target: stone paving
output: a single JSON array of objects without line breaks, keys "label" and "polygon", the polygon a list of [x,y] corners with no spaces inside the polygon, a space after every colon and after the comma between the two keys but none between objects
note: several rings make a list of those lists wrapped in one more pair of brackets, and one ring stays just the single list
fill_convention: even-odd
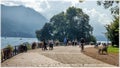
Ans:
[{"label": "stone paving", "polygon": [[[22,53],[19,54],[7,60],[2,63],[1,64],[2,67],[115,67],[115,66],[108,64],[92,58],[83,54],[84,53],[80,52],[80,48],[77,46],[58,46],[53,48],[55,49],[53,50],[42,51],[39,47],[39,49],[29,50],[28,52]],[[86,47],[88,47],[87,45]]]}]

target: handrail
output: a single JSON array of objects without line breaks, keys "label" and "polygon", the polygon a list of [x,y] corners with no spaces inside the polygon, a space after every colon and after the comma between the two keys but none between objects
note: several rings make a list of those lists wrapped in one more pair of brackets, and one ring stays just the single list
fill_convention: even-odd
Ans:
[{"label": "handrail", "polygon": [[[12,57],[17,55],[18,54],[25,52],[27,52],[27,50],[29,50],[27,47],[27,46],[21,44],[21,45],[12,46],[14,50],[12,50],[9,48],[5,48],[1,49],[1,62],[3,62],[8,59]],[[38,41],[37,43],[35,42],[34,42],[28,46],[30,46],[30,50],[31,49],[42,48],[42,43],[41,45]],[[57,43],[55,43],[54,46],[63,45],[63,43],[61,42]],[[34,45],[34,43],[35,43],[35,44]]]}]

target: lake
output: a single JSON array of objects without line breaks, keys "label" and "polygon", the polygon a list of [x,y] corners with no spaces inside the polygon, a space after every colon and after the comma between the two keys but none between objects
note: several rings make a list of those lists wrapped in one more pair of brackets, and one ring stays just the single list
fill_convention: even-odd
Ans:
[{"label": "lake", "polygon": [[[7,46],[9,43],[12,47],[13,46],[19,45],[25,42],[29,42],[30,44],[34,42],[38,42],[37,38],[26,38],[14,37],[10,37],[4,38],[6,37],[1,37],[1,48],[3,48]],[[107,41],[106,41],[98,41],[96,42],[107,43]],[[109,42],[110,44],[110,41]]]},{"label": "lake", "polygon": [[3,48],[7,46],[9,43],[11,46],[15,46],[21,44],[25,42],[33,43],[34,42],[38,42],[37,38],[26,38],[14,37],[10,37],[4,38],[6,37],[1,37],[1,48]]}]

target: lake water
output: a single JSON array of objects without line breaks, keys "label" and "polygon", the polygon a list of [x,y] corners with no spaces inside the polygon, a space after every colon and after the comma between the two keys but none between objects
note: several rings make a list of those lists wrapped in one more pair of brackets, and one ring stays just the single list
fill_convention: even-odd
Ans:
[{"label": "lake water", "polygon": [[[37,38],[26,38],[14,37],[10,37],[4,38],[6,37],[1,37],[1,48],[3,48],[7,46],[9,44],[13,46],[19,45],[25,42],[29,42],[30,44],[34,42],[38,42]],[[106,41],[98,41],[96,42],[107,43],[107,41]],[[110,44],[110,41],[109,42]]]},{"label": "lake water", "polygon": [[102,43],[112,43],[109,41],[97,41],[98,44],[99,42]]},{"label": "lake water", "polygon": [[15,46],[21,44],[25,42],[33,43],[34,42],[38,42],[37,38],[26,38],[14,37],[10,37],[4,38],[6,37],[1,37],[1,48],[3,48],[7,46],[9,44],[13,46]]}]

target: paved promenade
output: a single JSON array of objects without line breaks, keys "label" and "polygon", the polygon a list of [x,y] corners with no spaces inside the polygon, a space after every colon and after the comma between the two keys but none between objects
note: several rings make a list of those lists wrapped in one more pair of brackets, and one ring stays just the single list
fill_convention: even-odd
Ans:
[{"label": "paved promenade", "polygon": [[[92,67],[90,66],[95,67],[109,67],[113,66],[113,65],[108,64],[92,58],[83,54],[84,53],[80,52],[80,48],[77,46],[58,46],[53,48],[55,49],[53,50],[42,51],[41,48],[36,49],[32,50],[27,51],[29,52],[21,53],[5,61],[0,65],[3,67],[49,67],[47,66],[52,67]],[[86,47],[88,47],[87,45]]]}]

